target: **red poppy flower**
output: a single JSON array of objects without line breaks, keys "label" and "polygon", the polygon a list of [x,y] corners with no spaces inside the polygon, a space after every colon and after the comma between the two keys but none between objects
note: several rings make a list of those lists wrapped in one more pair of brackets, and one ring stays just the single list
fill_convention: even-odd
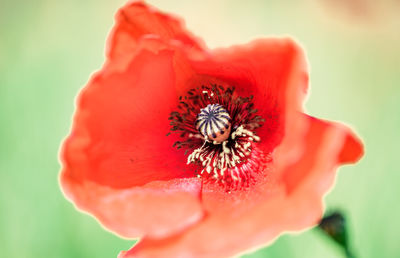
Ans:
[{"label": "red poppy flower", "polygon": [[106,62],[100,71],[95,74],[79,95],[71,132],[63,144],[61,186],[66,196],[80,209],[93,215],[104,227],[124,237],[141,239],[130,251],[120,253],[120,257],[227,257],[270,242],[283,232],[301,230],[316,224],[321,217],[323,206],[322,197],[333,184],[336,169],[340,164],[358,161],[363,152],[362,144],[346,126],[311,117],[302,112],[302,104],[306,94],[308,77],[303,52],[295,42],[288,38],[268,38],[256,40],[248,44],[213,50],[208,49],[201,41],[185,30],[179,20],[156,10],[142,2],[126,4],[117,14],[116,23],[109,40]]}]

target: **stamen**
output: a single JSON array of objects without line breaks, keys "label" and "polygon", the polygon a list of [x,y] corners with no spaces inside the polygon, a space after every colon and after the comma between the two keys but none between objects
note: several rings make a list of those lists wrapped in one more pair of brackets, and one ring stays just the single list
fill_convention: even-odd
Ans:
[{"label": "stamen", "polygon": [[[247,162],[252,152],[254,142],[258,142],[260,138],[250,131],[246,129],[241,125],[231,134],[229,138],[224,141],[218,147],[211,143],[205,140],[202,146],[194,150],[188,157],[187,164],[194,163],[199,163],[203,168],[200,172],[200,176],[205,173],[210,174],[212,173],[214,179],[226,182],[228,178],[234,179],[229,184],[237,181],[241,181],[235,184],[240,185],[242,180],[248,180],[250,176],[243,171],[249,171],[249,166],[251,166],[253,162]],[[237,167],[243,163],[240,169]]]},{"label": "stamen", "polygon": [[253,108],[252,97],[234,97],[234,88],[226,89],[222,86],[212,85],[212,87],[203,86],[189,91],[187,96],[180,97],[179,112],[172,112],[170,118],[172,127],[171,131],[179,132],[183,140],[174,144],[178,149],[184,147],[186,152],[191,151],[187,159],[187,164],[197,164],[199,168],[197,176],[206,181],[212,181],[221,184],[227,191],[247,187],[261,169],[266,159],[263,153],[257,147],[257,143],[262,139],[253,132],[264,123],[264,119],[257,115],[257,110]]}]

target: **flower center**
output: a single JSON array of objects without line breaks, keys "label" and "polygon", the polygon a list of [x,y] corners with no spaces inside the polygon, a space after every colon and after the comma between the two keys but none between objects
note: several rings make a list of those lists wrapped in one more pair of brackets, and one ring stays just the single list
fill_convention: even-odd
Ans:
[{"label": "flower center", "polygon": [[217,104],[208,104],[207,107],[201,109],[197,117],[196,123],[196,127],[205,139],[215,141],[216,143],[220,143],[226,140],[229,136],[231,129],[231,123],[230,125],[231,119],[229,113],[221,105]]},{"label": "flower center", "polygon": [[178,132],[183,140],[173,144],[178,148],[184,148],[190,153],[187,159],[187,164],[194,164],[198,167],[196,171],[197,175],[205,180],[219,183],[228,190],[232,190],[248,186],[254,177],[262,168],[265,159],[263,153],[257,147],[257,143],[261,140],[254,131],[263,124],[264,119],[257,115],[257,110],[253,108],[252,97],[237,97],[234,93],[234,88],[226,88],[215,84],[210,87],[206,86],[190,90],[187,96],[180,97],[179,111],[172,112],[170,118],[172,127],[171,131]]}]

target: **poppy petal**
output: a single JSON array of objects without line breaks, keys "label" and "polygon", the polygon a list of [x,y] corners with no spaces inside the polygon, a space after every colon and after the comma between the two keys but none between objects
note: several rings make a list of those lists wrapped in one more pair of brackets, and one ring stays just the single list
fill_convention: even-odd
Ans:
[{"label": "poppy petal", "polygon": [[104,227],[123,237],[134,238],[146,235],[150,235],[154,237],[164,237],[182,230],[200,220],[203,216],[203,211],[199,199],[201,184],[198,179],[178,179],[167,181],[155,181],[140,187],[133,187],[125,189],[116,189],[109,187],[100,185],[90,181],[77,182],[72,178],[67,173],[63,172],[60,179],[63,190],[66,196],[81,210],[89,213],[95,216]]},{"label": "poppy petal", "polygon": [[[275,165],[267,172],[267,177],[248,191],[239,191],[228,194],[217,189],[203,190],[203,204],[209,214],[202,222],[190,228],[181,234],[162,239],[144,238],[129,251],[121,253],[120,258],[137,257],[163,257],[167,256],[180,257],[228,257],[252,248],[267,244],[277,237],[281,232],[300,230],[315,225],[321,217],[323,208],[322,197],[333,184],[337,167],[341,161],[340,156],[348,145],[347,143],[353,134],[344,126],[319,120],[314,118],[304,117],[307,129],[304,134],[303,149],[301,156],[290,166],[282,167],[282,171],[275,170]],[[301,180],[286,180],[293,174],[304,176]],[[357,139],[351,139],[359,144],[358,153],[354,153],[354,157],[361,155],[362,147]]]},{"label": "poppy petal", "polygon": [[307,66],[303,52],[299,45],[290,38],[269,38],[256,40],[245,45],[232,46],[232,47],[214,50],[202,60],[201,59],[193,61],[193,67],[197,74],[218,78],[231,86],[235,86],[238,96],[248,96],[253,95],[254,108],[258,109],[257,114],[265,119],[265,125],[258,129],[257,134],[261,137],[263,149],[272,150],[282,139],[286,113],[295,110],[301,112],[304,98],[307,92],[308,82]]},{"label": "poppy petal", "polygon": [[[166,134],[170,129],[168,118],[171,111],[176,108],[177,92],[175,86],[175,75],[174,64],[178,58],[175,52],[155,39],[142,39],[129,65],[124,70],[117,70],[112,66],[107,65],[91,79],[78,98],[77,107],[71,132],[65,141],[62,149],[61,156],[64,165],[60,181],[63,191],[80,209],[94,215],[105,227],[122,236],[133,238],[144,234],[160,237],[176,232],[197,221],[204,215],[199,200],[200,185],[198,180],[193,178],[193,172],[185,164],[184,153],[171,147],[178,137],[172,135],[167,138]],[[180,177],[192,177],[192,179],[185,179]]]},{"label": "poppy petal", "polygon": [[[292,157],[292,161],[281,159],[280,161],[282,165],[280,169],[280,177],[284,183],[289,194],[296,191],[297,187],[302,186],[303,182],[308,180],[315,173],[315,176],[322,176],[314,172],[313,166],[323,166],[335,168],[341,164],[356,162],[363,154],[363,146],[361,142],[350,129],[341,124],[322,120],[308,116],[303,117],[308,120],[306,133],[302,135],[298,135],[297,141],[293,142],[282,142],[282,149],[278,149],[276,155],[284,156],[283,150],[286,150],[285,145],[300,146],[296,157]],[[326,181],[324,177],[319,177],[320,182]],[[329,156],[329,151],[334,154]],[[329,175],[334,177],[334,172]],[[326,156],[322,154],[327,153]]]},{"label": "poppy petal", "polygon": [[166,136],[170,131],[168,118],[171,112],[176,108],[178,96],[175,87],[174,52],[169,50],[161,50],[155,53],[146,49],[140,50],[125,71],[111,71],[106,67],[93,77],[89,83],[82,91],[78,99],[78,104],[71,133],[65,142],[62,155],[67,171],[75,178],[84,178],[103,185],[120,188],[143,185],[154,180],[166,180],[181,177],[188,177],[193,176],[193,172],[186,164],[184,153],[171,147],[179,137],[174,135]]},{"label": "poppy petal", "polygon": [[163,13],[142,1],[135,1],[127,4],[119,10],[115,18],[116,22],[108,41],[107,56],[109,62],[118,63],[119,65],[126,64],[126,60],[129,60],[131,56],[135,51],[141,38],[148,38],[155,37],[167,43],[179,42],[180,44],[192,49],[201,50],[205,48],[205,47],[200,38],[196,37],[186,30],[184,23],[181,19]]}]

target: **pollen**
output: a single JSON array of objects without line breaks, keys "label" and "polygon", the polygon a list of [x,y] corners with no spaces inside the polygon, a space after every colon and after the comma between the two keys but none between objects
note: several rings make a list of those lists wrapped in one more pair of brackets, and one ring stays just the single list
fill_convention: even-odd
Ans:
[{"label": "pollen", "polygon": [[200,171],[200,175],[205,174],[211,175],[214,179],[222,179],[226,180],[227,177],[235,181],[242,181],[243,178],[248,178],[249,170],[247,172],[248,160],[254,147],[253,144],[261,139],[251,131],[244,129],[243,125],[241,125],[230,135],[229,139],[224,140],[217,148],[211,144],[206,141],[204,143],[201,147],[194,150],[189,156],[187,160],[187,164],[194,163],[200,164],[204,168]]}]

